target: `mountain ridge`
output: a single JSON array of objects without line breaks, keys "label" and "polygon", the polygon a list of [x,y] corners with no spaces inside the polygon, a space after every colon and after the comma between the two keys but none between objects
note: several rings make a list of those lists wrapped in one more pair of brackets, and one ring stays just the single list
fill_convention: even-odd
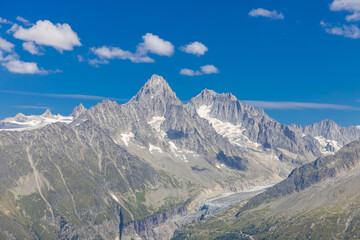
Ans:
[{"label": "mountain ridge", "polygon": [[[0,189],[6,197],[0,198],[0,211],[8,215],[0,220],[1,224],[20,222],[21,226],[14,230],[12,234],[40,234],[44,236],[65,238],[78,237],[95,238],[97,231],[102,238],[119,236],[123,233],[133,237],[156,239],[169,239],[177,224],[165,225],[175,217],[178,208],[181,214],[196,211],[202,204],[202,200],[228,192],[234,192],[259,186],[274,184],[286,178],[293,169],[318,157],[334,154],[342,144],[357,137],[357,128],[340,128],[349,135],[340,139],[338,134],[318,135],[327,133],[325,126],[340,129],[337,125],[315,125],[306,131],[302,128],[281,124],[267,115],[264,111],[242,103],[231,93],[219,94],[206,89],[184,105],[161,76],[153,75],[129,102],[122,104],[106,99],[87,109],[81,104],[75,108],[69,117],[47,113],[41,116],[18,116],[24,124],[11,117],[0,122],[0,156],[0,163],[7,170],[0,179]],[[154,230],[159,224],[167,229],[167,235],[162,235]],[[38,200],[40,212],[32,211],[31,202]],[[34,186],[29,193],[24,190],[30,183]],[[166,211],[169,215],[167,220],[161,217]],[[89,199],[85,198],[86,189],[90,192]],[[7,124],[13,124],[13,128],[8,128]],[[138,224],[149,224],[140,228]],[[7,206],[13,206],[9,211]]]}]

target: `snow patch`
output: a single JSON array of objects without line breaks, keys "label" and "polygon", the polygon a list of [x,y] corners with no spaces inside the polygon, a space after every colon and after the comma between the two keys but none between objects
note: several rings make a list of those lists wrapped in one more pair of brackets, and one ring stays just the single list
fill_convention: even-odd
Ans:
[{"label": "snow patch", "polygon": [[164,121],[165,121],[165,117],[163,116],[154,116],[148,123],[156,132],[160,133],[162,137],[165,137],[166,135],[166,133],[162,131],[161,130],[161,126]]},{"label": "snow patch", "polygon": [[216,167],[219,169],[222,169],[220,168],[225,167],[225,165],[224,164],[220,164],[216,163]]},{"label": "snow patch", "polygon": [[[326,139],[322,136],[315,136],[314,138],[319,142],[322,148],[320,150],[321,153],[325,155],[332,155],[336,152],[342,147],[338,142],[334,140]],[[330,151],[329,151],[325,148],[329,145],[332,146],[334,148],[334,152]]]},{"label": "snow patch", "polygon": [[197,154],[194,152],[190,150],[185,149],[181,149],[176,146],[174,142],[170,141],[167,143],[169,143],[170,149],[174,156],[178,158],[181,158],[185,163],[189,162],[188,159],[189,154],[192,157],[196,156]]},{"label": "snow patch", "polygon": [[153,153],[155,151],[162,153],[163,153],[162,149],[158,147],[154,146],[150,144],[149,145],[149,151]]},{"label": "snow patch", "polygon": [[252,141],[246,137],[243,133],[246,129],[241,127],[241,124],[239,124],[235,125],[228,122],[223,122],[215,118],[210,117],[209,113],[210,113],[212,105],[206,106],[208,105],[201,105],[197,110],[198,115],[201,117],[205,119],[210,123],[217,133],[228,139],[233,145],[244,148],[249,148],[257,150],[257,148],[262,145],[260,144]]},{"label": "snow patch", "polygon": [[132,138],[134,138],[134,134],[131,132],[127,132],[129,133],[125,133],[121,134],[121,140],[126,144],[124,145],[128,146],[131,139]]}]

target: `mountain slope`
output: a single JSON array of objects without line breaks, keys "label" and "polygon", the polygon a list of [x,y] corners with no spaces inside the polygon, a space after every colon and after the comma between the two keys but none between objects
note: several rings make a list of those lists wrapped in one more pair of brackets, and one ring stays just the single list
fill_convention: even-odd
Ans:
[{"label": "mountain slope", "polygon": [[[132,195],[137,192],[142,192],[145,187],[159,186],[165,182],[151,167],[113,142],[106,133],[89,121],[80,125],[70,127],[64,124],[52,124],[38,130],[18,132],[0,132],[1,169],[0,180],[2,184],[0,189],[1,193],[0,208],[4,210],[0,226],[8,226],[11,222],[15,222],[21,226],[9,235],[20,238],[17,234],[21,231],[31,235],[47,239],[56,237],[69,238],[75,237],[90,238],[98,233],[104,236],[118,236],[120,223],[119,216],[121,210],[127,222],[131,220],[130,214],[146,215],[150,213],[143,212],[128,212],[122,205],[126,206],[126,194]],[[5,232],[9,230],[2,228],[0,232]]]},{"label": "mountain slope", "polygon": [[[357,137],[356,126],[349,132],[348,138],[338,139],[339,134],[328,135],[336,125],[329,125],[328,131],[315,132],[321,127],[309,128],[283,125],[270,118],[262,111],[243,104],[230,94],[219,94],[206,89],[198,96],[185,105],[179,100],[166,81],[161,76],[153,75],[128,103],[120,104],[114,101],[105,100],[87,110],[81,105],[75,108],[70,117],[54,116],[48,111],[40,116],[26,116],[21,114],[1,121],[0,142],[0,182],[0,236],[9,239],[100,238],[117,238],[168,239],[176,228],[199,218],[197,211],[205,200],[222,194],[276,183],[282,180],[297,166],[318,156],[332,154],[338,149],[329,147],[327,152],[322,152],[325,137],[335,137],[340,144]],[[316,134],[325,134],[322,139]]]},{"label": "mountain slope", "polygon": [[[184,229],[177,232],[174,239],[193,239],[224,239],[231,236],[231,239],[358,239],[360,235],[359,223],[360,211],[360,191],[358,187],[360,182],[360,140],[345,146],[333,156],[322,158],[294,170],[287,179],[277,184],[273,187],[251,199],[242,207],[243,203],[229,210],[221,215]],[[235,211],[241,206],[240,212]],[[197,229],[196,233],[191,228]]]},{"label": "mountain slope", "polygon": [[[0,208],[1,234],[7,238],[88,238],[100,237],[105,238],[125,237],[159,238],[155,233],[148,233],[154,225],[139,228],[140,221],[147,222],[147,217],[160,218],[162,214],[173,209],[186,209],[180,211],[190,211],[196,209],[204,199],[229,191],[234,191],[260,185],[267,185],[278,181],[293,168],[274,159],[264,159],[261,155],[249,154],[234,146],[225,138],[217,133],[206,121],[196,114],[192,115],[176,96],[163,78],[154,75],[130,102],[122,105],[106,100],[87,110],[81,105],[75,108],[69,122],[60,122],[10,131],[6,129],[0,132],[0,163],[3,167],[0,176]],[[43,116],[21,116],[24,122],[34,119],[49,119],[56,118],[48,111]],[[20,121],[19,116],[9,121]]]}]

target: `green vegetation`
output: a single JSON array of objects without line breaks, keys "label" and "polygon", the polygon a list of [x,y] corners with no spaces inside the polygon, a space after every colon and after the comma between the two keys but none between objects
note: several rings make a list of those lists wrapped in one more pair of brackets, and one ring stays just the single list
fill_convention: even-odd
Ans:
[{"label": "green vegetation", "polygon": [[264,204],[257,208],[243,212],[237,219],[235,216],[236,212],[244,203],[238,204],[218,214],[214,217],[210,217],[200,222],[188,225],[176,231],[173,239],[179,240],[184,239],[250,239],[276,239],[280,240],[293,239],[305,240],[310,239],[359,239],[360,233],[359,225],[360,210],[360,206],[359,202],[348,207],[344,202],[331,205],[321,206],[309,211],[286,215],[272,213],[272,204]]}]

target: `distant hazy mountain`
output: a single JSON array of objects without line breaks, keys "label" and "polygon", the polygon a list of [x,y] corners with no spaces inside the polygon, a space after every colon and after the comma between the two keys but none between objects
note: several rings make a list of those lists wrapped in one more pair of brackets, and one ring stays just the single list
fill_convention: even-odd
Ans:
[{"label": "distant hazy mountain", "polygon": [[49,124],[57,122],[70,123],[74,120],[74,116],[64,117],[66,116],[58,115],[54,116],[50,111],[51,110],[46,110],[43,114],[39,116],[35,115],[27,116],[21,113],[18,114],[14,117],[7,118],[3,120],[0,121],[0,131],[20,131],[34,129],[43,127]]},{"label": "distant hazy mountain", "polygon": [[69,117],[54,115],[47,111],[42,116],[26,116],[22,114],[0,121],[0,238],[11,239],[114,239],[118,238],[169,239],[175,229],[193,219],[186,219],[182,223],[169,221],[197,209],[206,199],[226,192],[247,189],[257,186],[273,184],[282,180],[296,167],[322,156],[333,155],[340,147],[360,137],[360,130],[356,127],[343,128],[332,122],[328,124],[324,122],[303,127],[283,125],[266,115],[263,110],[244,105],[231,94],[218,94],[209,90],[205,90],[185,105],[177,97],[162,77],[154,75],[126,105],[106,100],[86,110],[82,105],[76,106]]}]

